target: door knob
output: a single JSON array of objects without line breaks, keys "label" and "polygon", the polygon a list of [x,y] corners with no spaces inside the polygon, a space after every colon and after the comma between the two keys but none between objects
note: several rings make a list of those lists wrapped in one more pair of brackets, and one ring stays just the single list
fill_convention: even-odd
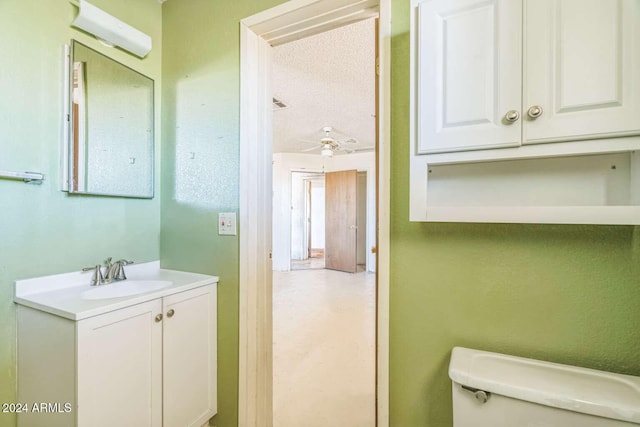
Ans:
[{"label": "door knob", "polygon": [[155,322],[159,322],[162,321],[163,315],[160,313],[155,316]]},{"label": "door knob", "polygon": [[543,114],[543,110],[541,106],[537,105],[533,105],[535,106],[530,107],[527,112],[528,116],[532,119],[535,119],[539,117]]},{"label": "door knob", "polygon": [[169,309],[167,313],[167,317],[172,318],[175,313],[174,309]]},{"label": "door knob", "polygon": [[506,113],[505,117],[504,117],[506,121],[512,123],[517,121],[520,117],[520,113],[516,110],[511,110]]}]

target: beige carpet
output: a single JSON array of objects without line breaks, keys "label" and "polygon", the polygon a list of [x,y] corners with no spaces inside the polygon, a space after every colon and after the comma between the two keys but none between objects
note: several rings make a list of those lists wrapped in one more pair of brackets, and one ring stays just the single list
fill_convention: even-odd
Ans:
[{"label": "beige carpet", "polygon": [[328,270],[300,270],[288,272],[274,272],[273,291],[274,427],[373,427],[375,423],[375,275],[370,273],[344,273]]}]

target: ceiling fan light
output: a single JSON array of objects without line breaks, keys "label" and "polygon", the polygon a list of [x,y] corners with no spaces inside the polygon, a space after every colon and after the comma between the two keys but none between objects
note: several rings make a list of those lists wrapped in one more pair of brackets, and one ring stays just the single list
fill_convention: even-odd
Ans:
[{"label": "ceiling fan light", "polygon": [[321,151],[321,155],[324,157],[332,157],[333,155],[333,150],[330,148],[325,146]]}]

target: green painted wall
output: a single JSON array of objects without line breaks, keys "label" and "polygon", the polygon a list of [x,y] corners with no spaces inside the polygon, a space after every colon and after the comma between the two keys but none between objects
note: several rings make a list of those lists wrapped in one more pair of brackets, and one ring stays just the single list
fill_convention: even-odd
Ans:
[{"label": "green painted wall", "polygon": [[218,275],[220,279],[218,290],[218,412],[211,425],[229,427],[237,425],[238,374],[238,236],[217,236],[217,212],[238,212],[239,197],[239,20],[275,5],[282,0],[170,0],[163,7],[163,148],[161,261],[164,267]]},{"label": "green painted wall", "polygon": [[[157,84],[157,108],[160,104],[161,42],[161,7],[157,0],[92,0],[94,4],[153,36],[154,49],[147,58],[140,60],[122,51],[103,47],[93,38],[68,26],[76,15],[76,8],[66,0],[2,0],[0,4],[0,27],[4,36],[0,40],[0,51],[3,57],[0,75],[0,170],[44,172],[46,179],[41,186],[0,179],[0,402],[16,402],[16,330],[13,298],[14,280],[77,270],[101,261],[107,256],[124,257],[140,262],[159,259],[160,202],[159,191],[153,200],[143,200],[88,196],[69,196],[59,190],[62,99],[63,45],[74,38],[155,79]],[[0,413],[0,426],[15,426],[15,416]],[[156,141],[159,148],[160,128],[158,124]],[[159,108],[155,116],[159,124]]]},{"label": "green painted wall", "polygon": [[393,0],[392,79],[392,214],[390,337],[390,407],[392,427],[444,427],[452,425],[451,388],[447,373],[451,347],[465,346],[640,376],[640,227],[528,225],[514,224],[429,224],[409,222],[409,0]]}]

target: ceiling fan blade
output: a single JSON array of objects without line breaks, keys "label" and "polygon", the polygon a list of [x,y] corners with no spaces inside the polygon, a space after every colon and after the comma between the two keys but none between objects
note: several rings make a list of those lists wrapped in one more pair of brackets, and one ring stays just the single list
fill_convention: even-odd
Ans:
[{"label": "ceiling fan blade", "polygon": [[364,152],[376,150],[374,146],[368,146],[366,147],[353,148],[349,147],[341,147],[337,149],[343,151],[349,154],[350,154],[358,152]]},{"label": "ceiling fan blade", "polygon": [[301,152],[308,152],[322,148],[321,146],[317,146],[315,147],[309,148],[302,150],[299,151]]}]

